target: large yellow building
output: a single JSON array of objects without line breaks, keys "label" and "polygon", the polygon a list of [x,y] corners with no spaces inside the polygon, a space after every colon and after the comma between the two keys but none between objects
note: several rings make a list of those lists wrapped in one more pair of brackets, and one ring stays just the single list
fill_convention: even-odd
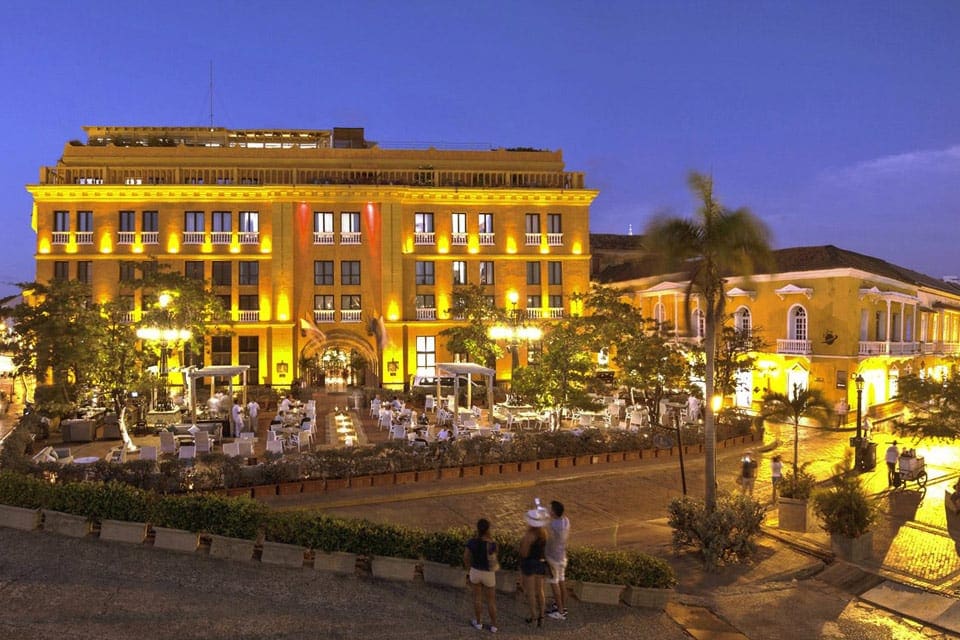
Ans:
[{"label": "large yellow building", "polygon": [[[735,401],[738,406],[757,408],[767,390],[788,393],[796,386],[818,388],[834,401],[845,398],[855,411],[857,398],[852,378],[858,375],[864,377],[863,406],[865,410],[882,406],[896,396],[899,376],[909,372],[941,378],[952,374],[960,347],[960,285],[920,274],[876,258],[829,246],[785,248],[774,252],[775,269],[749,278],[729,278],[725,286],[727,310],[736,327],[760,333],[767,345],[753,371],[743,374]],[[623,289],[631,295],[643,316],[671,323],[679,339],[703,337],[703,317],[696,299],[691,302],[689,319],[686,315],[684,301],[687,284],[680,275],[642,275],[643,264],[637,262],[607,268],[599,279]]]},{"label": "large yellow building", "polygon": [[[589,207],[598,192],[585,188],[583,173],[566,172],[561,152],[530,149],[386,149],[366,140],[362,129],[304,130],[230,130],[218,128],[128,127],[86,127],[87,142],[70,141],[55,166],[41,168],[39,183],[26,187],[33,197],[33,225],[37,235],[36,280],[77,279],[90,283],[97,301],[121,297],[123,281],[133,277],[132,263],[153,257],[188,276],[208,280],[234,316],[233,336],[209,339],[212,364],[250,364],[257,382],[289,385],[303,359],[358,356],[364,361],[368,381],[399,389],[414,372],[430,373],[434,363],[453,359],[438,332],[456,322],[449,311],[457,284],[483,284],[495,305],[504,308],[514,292],[531,318],[555,318],[571,312],[571,296],[587,290],[589,278]],[[147,301],[129,298],[131,322],[136,322]],[[509,373],[509,361],[497,363],[503,377]]]}]

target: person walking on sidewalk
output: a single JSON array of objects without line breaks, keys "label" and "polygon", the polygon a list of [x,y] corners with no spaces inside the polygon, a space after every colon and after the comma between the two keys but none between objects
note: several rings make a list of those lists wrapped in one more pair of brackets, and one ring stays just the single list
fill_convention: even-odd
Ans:
[{"label": "person walking on sidewalk", "polygon": [[497,546],[490,535],[490,522],[486,519],[481,517],[476,524],[476,536],[467,541],[463,559],[464,565],[469,568],[468,579],[473,592],[474,610],[474,617],[471,621],[471,626],[478,630],[482,630],[482,613],[484,601],[486,602],[490,623],[489,630],[494,633],[498,632],[497,621],[496,598],[496,579],[495,572],[498,568],[497,553]]},{"label": "person walking on sidewalk", "polygon": [[754,485],[757,471],[757,462],[752,457],[752,451],[748,450],[745,454],[741,461],[741,469],[740,480],[743,493],[753,496]]},{"label": "person walking on sidewalk", "polygon": [[771,459],[770,467],[771,471],[772,493],[772,504],[776,506],[778,499],[779,491],[779,487],[782,482],[782,462],[780,454],[775,454]]},{"label": "person walking on sidewalk", "polygon": [[542,507],[537,499],[535,508],[526,512],[525,519],[528,528],[520,540],[519,549],[521,578],[523,590],[527,600],[530,616],[525,619],[528,624],[536,621],[537,626],[541,628],[545,611],[544,580],[547,568],[545,558],[546,536],[545,527],[551,519],[546,509]]},{"label": "person walking on sidewalk", "polygon": [[886,450],[885,459],[888,470],[888,487],[896,487],[899,483],[899,479],[897,475],[897,464],[899,456],[898,444],[895,439]]},{"label": "person walking on sidewalk", "polygon": [[545,552],[545,558],[552,576],[547,580],[551,584],[554,600],[547,613],[550,618],[560,620],[566,620],[567,610],[565,604],[565,570],[567,563],[566,546],[570,528],[570,521],[564,514],[565,508],[561,502],[555,500],[550,502],[550,513],[551,519],[548,526],[549,532]]}]

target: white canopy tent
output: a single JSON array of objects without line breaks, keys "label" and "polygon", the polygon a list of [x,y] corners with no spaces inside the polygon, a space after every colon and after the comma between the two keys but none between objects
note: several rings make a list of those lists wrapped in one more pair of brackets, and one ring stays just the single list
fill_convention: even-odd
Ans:
[{"label": "white canopy tent", "polygon": [[438,375],[437,382],[437,397],[440,398],[440,377],[446,377],[453,376],[454,384],[452,412],[456,418],[459,414],[458,412],[459,384],[461,376],[467,376],[467,406],[472,407],[472,380],[474,375],[486,377],[488,414],[492,417],[493,399],[493,384],[496,373],[494,369],[468,362],[455,362],[453,363],[439,363],[435,365]]},{"label": "white canopy tent", "polygon": [[229,395],[233,397],[234,391],[233,377],[241,376],[241,388],[242,404],[246,406],[247,373],[250,367],[249,365],[216,365],[199,368],[190,367],[184,371],[188,387],[191,422],[196,424],[196,380],[209,377],[211,378],[210,392],[212,397],[215,390],[215,380],[219,377],[224,377],[228,379]]}]

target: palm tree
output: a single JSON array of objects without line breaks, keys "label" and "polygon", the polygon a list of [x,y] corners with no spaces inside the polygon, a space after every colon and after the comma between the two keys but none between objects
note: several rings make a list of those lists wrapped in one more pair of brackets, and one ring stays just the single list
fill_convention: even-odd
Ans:
[{"label": "palm tree", "polygon": [[715,456],[716,434],[712,402],[714,387],[717,333],[725,317],[725,294],[723,289],[727,276],[751,276],[755,267],[768,264],[770,260],[769,233],[764,224],[744,207],[732,211],[722,207],[713,194],[712,177],[694,172],[688,178],[689,185],[701,202],[696,220],[659,216],[647,226],[645,243],[650,253],[658,252],[665,265],[684,270],[688,277],[685,300],[686,318],[690,317],[691,298],[699,296],[704,317],[705,380],[706,406],[704,421],[705,447],[705,504],[708,512],[712,512],[716,504],[716,461]]},{"label": "palm tree", "polygon": [[762,411],[764,418],[772,419],[782,422],[792,422],[794,429],[794,443],[793,474],[794,478],[798,478],[798,430],[800,418],[812,418],[819,424],[823,425],[829,421],[832,411],[827,401],[820,390],[803,388],[798,385],[794,385],[793,393],[789,397],[781,393],[769,393],[765,396]]}]

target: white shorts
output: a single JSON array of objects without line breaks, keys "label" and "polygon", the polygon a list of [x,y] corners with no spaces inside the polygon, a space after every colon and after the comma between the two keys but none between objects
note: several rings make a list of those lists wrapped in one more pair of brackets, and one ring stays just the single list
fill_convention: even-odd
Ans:
[{"label": "white shorts", "polygon": [[565,557],[563,561],[558,562],[547,558],[546,560],[552,574],[547,578],[547,582],[551,584],[557,584],[565,581],[565,569],[567,565],[567,560]]},{"label": "white shorts", "polygon": [[469,580],[471,584],[481,584],[486,587],[491,588],[495,588],[496,582],[495,572],[491,571],[487,571],[471,568],[469,571]]}]

